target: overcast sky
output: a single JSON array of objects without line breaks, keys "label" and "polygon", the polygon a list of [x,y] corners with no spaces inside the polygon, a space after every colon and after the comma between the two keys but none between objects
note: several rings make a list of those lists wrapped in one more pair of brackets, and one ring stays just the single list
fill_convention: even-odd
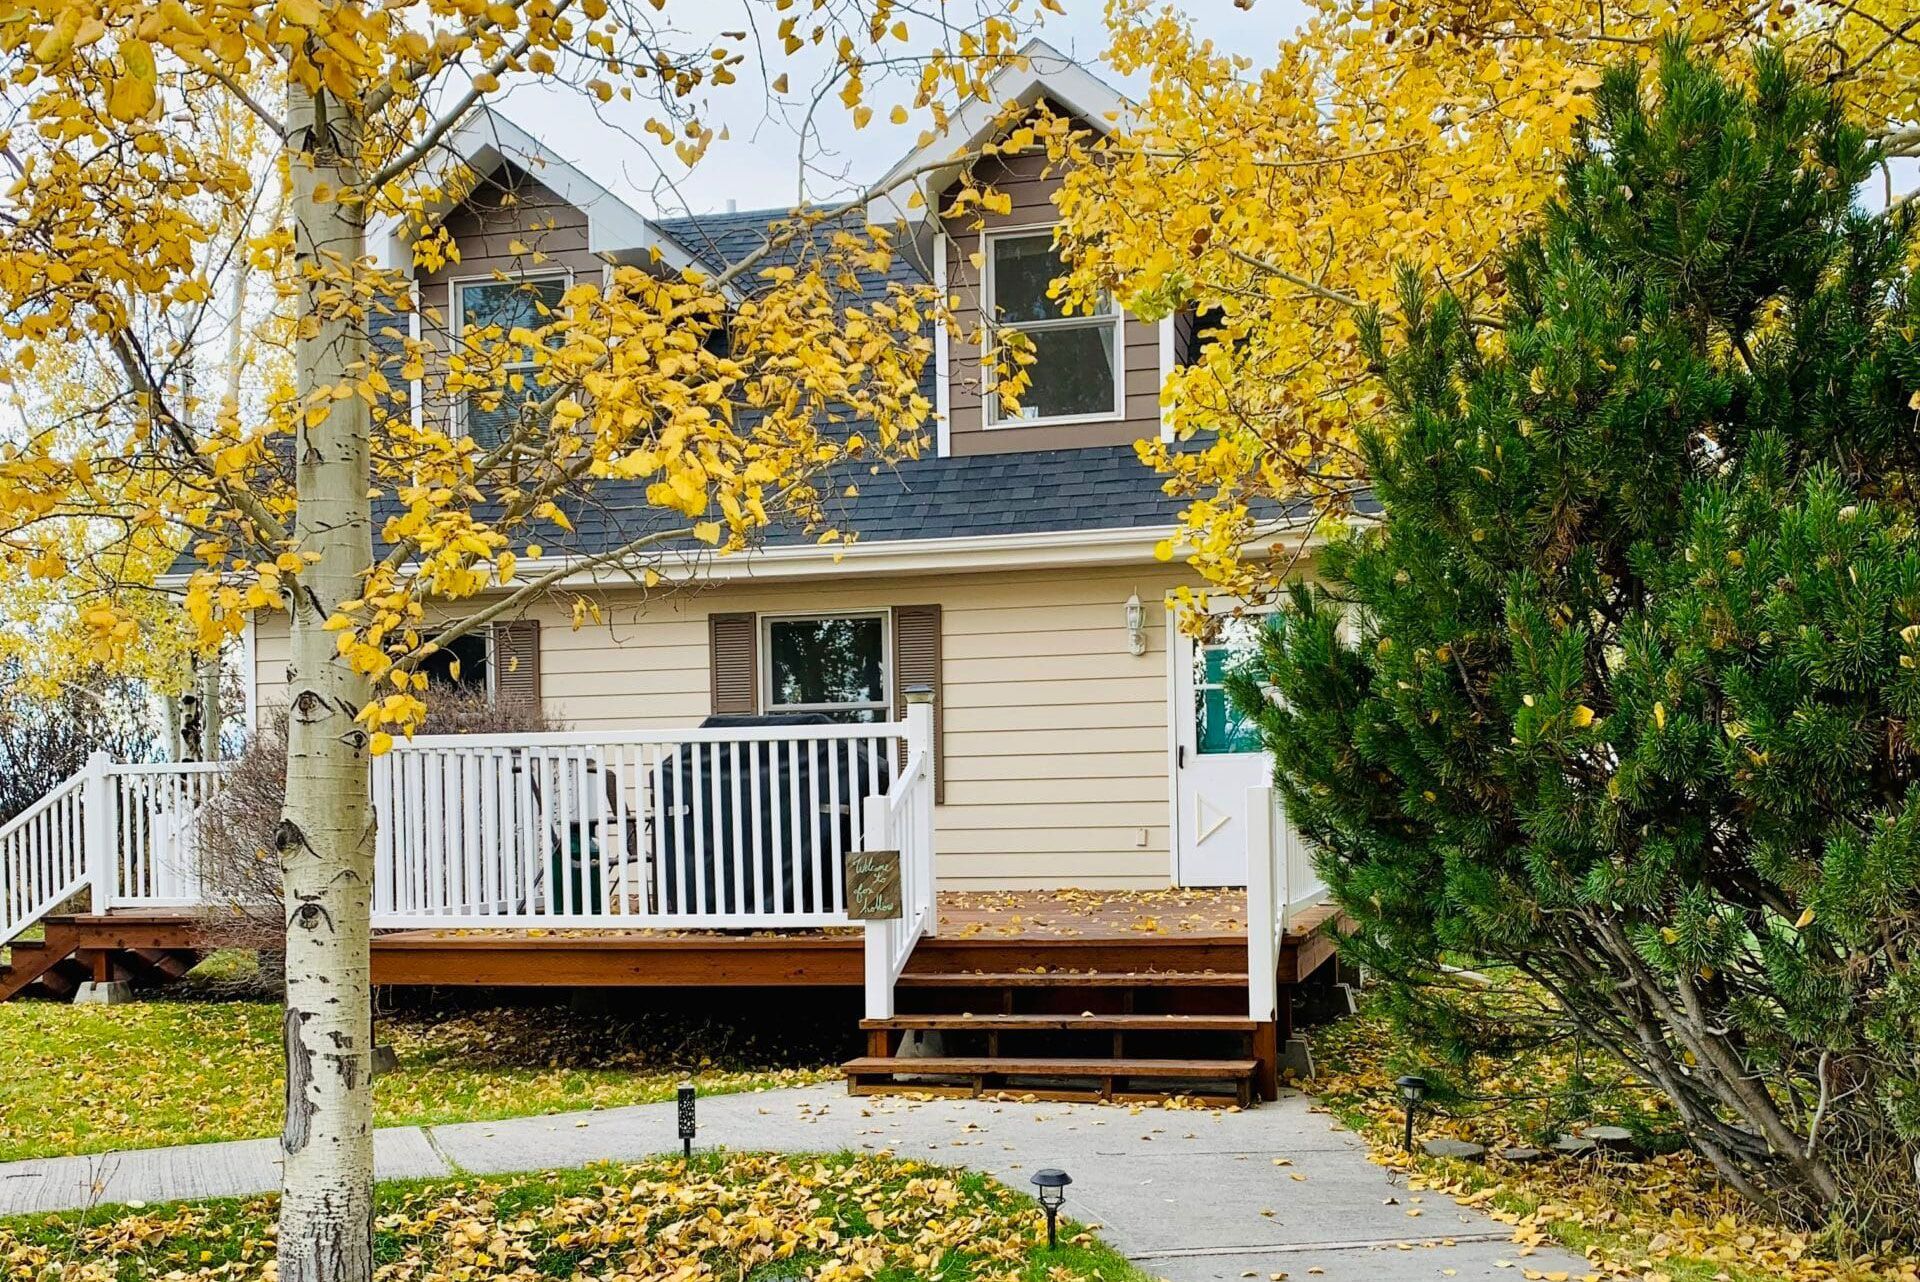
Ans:
[{"label": "overcast sky", "polygon": [[[764,81],[749,41],[749,64],[739,70],[739,83],[717,91],[711,123],[729,130],[691,173],[677,166],[656,141],[641,133],[650,112],[637,104],[599,105],[584,95],[522,85],[496,100],[501,111],[589,175],[648,215],[719,211],[732,199],[743,209],[791,206],[800,191],[798,121],[768,116]],[[904,86],[880,86],[873,121],[856,133],[844,107],[832,99],[816,117],[829,152],[807,177],[806,197],[818,201],[847,193],[880,176],[913,146],[928,120],[920,115],[900,127],[887,124],[888,109],[905,91]],[[1269,62],[1275,47],[1303,21],[1308,9],[1300,0],[1257,0],[1249,12],[1236,8],[1231,0],[1187,0],[1183,7],[1203,33],[1223,47]],[[1038,34],[1063,52],[1094,65],[1106,44],[1101,0],[1063,0],[1065,16],[1048,15]],[[684,29],[686,38],[744,27],[744,7],[735,0],[714,0],[698,7],[700,27]],[[806,50],[789,64],[775,50],[769,78],[789,68],[795,89],[811,82],[825,63]],[[1102,65],[1095,71],[1124,92],[1130,87]],[[665,10],[683,20],[696,6],[673,4]],[[952,0],[952,10],[966,9],[968,0]]]}]

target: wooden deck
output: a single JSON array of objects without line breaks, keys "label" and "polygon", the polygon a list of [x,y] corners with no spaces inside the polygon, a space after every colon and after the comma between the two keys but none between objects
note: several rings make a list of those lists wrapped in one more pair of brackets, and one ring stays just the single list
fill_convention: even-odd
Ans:
[{"label": "wooden deck", "polygon": [[[1279,1049],[1290,1034],[1290,992],[1332,957],[1332,943],[1317,929],[1334,910],[1325,905],[1299,915],[1279,954],[1276,977],[1281,990],[1277,1023],[1249,1019],[1245,892],[1172,889],[1147,892],[1042,891],[942,893],[938,936],[920,941],[897,985],[898,1014],[861,1023],[868,1053],[847,1064],[849,1087],[859,1094],[891,1089],[1122,1096],[1177,1091],[1242,1102],[1276,1092]],[[864,940],[858,927],[796,932],[765,931],[466,929],[394,931],[374,936],[372,982],[385,987],[859,989],[864,981]],[[203,920],[191,914],[147,912],[48,918],[45,942],[16,946],[10,966],[0,967],[0,1001],[19,993],[60,998],[85,979],[164,983],[214,944]]]},{"label": "wooden deck", "polygon": [[[862,980],[862,933],[853,927],[806,932],[645,930],[417,930],[376,933],[372,950],[373,982],[383,986],[625,987],[858,986]],[[922,942],[909,967],[907,983],[963,972],[1067,976],[1075,972],[1169,972],[1244,981],[1246,896],[1238,890],[1168,890],[1139,892],[1082,891],[942,892],[939,936]],[[51,919],[45,949],[27,945],[22,952],[80,957],[92,971],[121,953],[206,950],[211,945],[199,917],[188,913],[151,911]],[[1331,911],[1324,907],[1306,913],[1289,933],[1278,976],[1283,983],[1304,979],[1329,957],[1332,944],[1314,931]],[[32,981],[21,980],[23,956],[10,971],[21,988]],[[0,971],[0,1000],[7,996],[7,971]]]}]

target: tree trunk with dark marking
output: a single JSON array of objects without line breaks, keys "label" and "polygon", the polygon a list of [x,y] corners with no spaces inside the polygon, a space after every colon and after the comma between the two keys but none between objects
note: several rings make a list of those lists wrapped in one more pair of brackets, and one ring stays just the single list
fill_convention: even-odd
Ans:
[{"label": "tree trunk with dark marking", "polygon": [[368,682],[340,659],[324,622],[343,603],[358,596],[372,559],[367,408],[361,397],[328,392],[365,377],[368,345],[364,320],[342,303],[345,283],[364,255],[364,214],[332,196],[358,187],[359,138],[356,123],[338,102],[292,85],[289,92],[289,143],[297,265],[302,290],[295,358],[301,405],[326,404],[319,422],[301,419],[296,431],[297,547],[318,558],[302,569],[290,589],[291,645],[286,806],[277,835],[287,916],[285,1040],[288,1076],[283,1197],[278,1248],[280,1282],[365,1282],[372,1274],[372,1048],[369,948],[373,861],[367,736],[354,718],[370,697]]}]

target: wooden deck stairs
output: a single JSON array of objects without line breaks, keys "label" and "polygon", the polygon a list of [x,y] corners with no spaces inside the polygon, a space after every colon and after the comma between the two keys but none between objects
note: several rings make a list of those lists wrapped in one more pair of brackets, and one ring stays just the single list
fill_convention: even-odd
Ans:
[{"label": "wooden deck stairs", "polygon": [[[1242,1105],[1276,1095],[1278,1048],[1284,1024],[1249,1019],[1245,936],[1226,934],[1211,937],[985,940],[940,938],[922,942],[897,986],[898,1011],[890,1018],[864,1020],[868,1053],[843,1065],[852,1093],[1006,1094],[1045,1099],[1161,1099],[1173,1094]],[[1280,978],[1290,985],[1322,960],[1303,933],[1285,952]]]},{"label": "wooden deck stairs", "polygon": [[83,981],[129,981],[137,987],[159,986],[185,975],[202,957],[192,925],[177,915],[114,915],[103,932],[100,918],[47,917],[41,938],[16,940],[8,948],[8,959],[0,964],[0,1002],[17,997],[70,999]]}]

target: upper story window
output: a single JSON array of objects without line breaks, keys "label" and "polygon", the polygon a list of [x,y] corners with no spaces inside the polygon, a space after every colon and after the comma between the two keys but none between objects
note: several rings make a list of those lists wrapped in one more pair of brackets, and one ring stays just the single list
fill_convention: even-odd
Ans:
[{"label": "upper story window", "polygon": [[1049,284],[1067,270],[1054,246],[1052,229],[988,233],[985,240],[985,306],[1001,338],[1014,331],[1028,341],[1035,361],[1025,369],[1030,383],[1020,397],[1018,411],[1010,411],[991,393],[987,398],[987,425],[998,427],[1108,420],[1121,417],[1124,413],[1121,356],[1122,314],[1106,299],[1093,315],[1068,315],[1048,293]]},{"label": "upper story window", "polygon": [[779,617],[766,619],[764,643],[766,692],[765,705],[770,712],[815,712],[841,722],[872,723],[886,720],[889,712],[886,678],[886,617],[880,613],[811,617]]},{"label": "upper story window", "polygon": [[[506,343],[514,328],[537,330],[551,323],[558,313],[571,280],[565,272],[506,278],[489,277],[457,282],[452,285],[457,344]],[[487,449],[500,443],[520,420],[524,406],[546,396],[534,377],[538,367],[533,350],[521,345],[505,351],[499,388],[466,392],[460,412],[465,431]]]}]

